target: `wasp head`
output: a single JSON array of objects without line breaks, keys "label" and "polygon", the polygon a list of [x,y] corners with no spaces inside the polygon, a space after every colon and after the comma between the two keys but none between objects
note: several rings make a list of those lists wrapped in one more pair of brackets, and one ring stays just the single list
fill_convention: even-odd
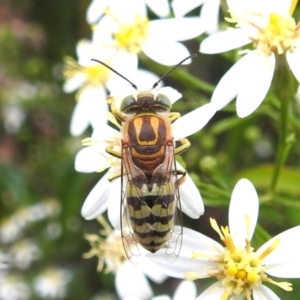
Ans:
[{"label": "wasp head", "polygon": [[134,114],[142,112],[149,112],[149,111],[157,113],[168,112],[170,111],[172,105],[171,102],[168,97],[162,94],[157,94],[155,95],[151,93],[147,92],[148,93],[143,93],[136,95],[138,96],[131,95],[124,98],[121,104],[120,110],[124,113],[127,114]]}]

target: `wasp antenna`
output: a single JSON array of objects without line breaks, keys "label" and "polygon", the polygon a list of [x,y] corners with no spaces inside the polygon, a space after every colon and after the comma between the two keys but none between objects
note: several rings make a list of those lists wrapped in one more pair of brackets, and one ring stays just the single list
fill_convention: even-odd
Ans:
[{"label": "wasp antenna", "polygon": [[124,76],[118,72],[108,65],[101,61],[95,59],[91,59],[91,60],[99,63],[103,65],[109,69],[113,72],[118,75],[129,83],[130,83],[130,84],[134,89],[138,90],[137,86]]},{"label": "wasp antenna", "polygon": [[183,63],[190,58],[196,57],[198,55],[196,54],[192,54],[190,55],[181,61],[166,73],[156,82],[154,84],[152,88],[155,89],[153,88],[157,87],[160,82],[168,75],[172,72],[179,66]]}]

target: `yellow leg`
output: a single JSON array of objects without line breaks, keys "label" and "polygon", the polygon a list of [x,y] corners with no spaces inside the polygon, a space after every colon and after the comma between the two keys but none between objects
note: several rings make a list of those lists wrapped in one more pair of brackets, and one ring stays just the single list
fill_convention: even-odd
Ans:
[{"label": "yellow leg", "polygon": [[176,112],[173,112],[169,113],[168,117],[170,122],[171,122],[171,123],[177,119],[181,116],[180,113]]},{"label": "yellow leg", "polygon": [[190,147],[191,143],[186,139],[181,139],[180,142],[181,142],[181,146],[179,146],[179,147],[175,149],[175,155],[180,154],[182,153]]},{"label": "yellow leg", "polygon": [[176,171],[177,175],[181,175],[182,176],[177,179],[177,184],[180,185],[185,181],[186,175],[186,171],[184,170],[178,170]]},{"label": "yellow leg", "polygon": [[121,152],[120,152],[116,150],[114,150],[115,145],[117,144],[114,143],[112,143],[106,148],[106,152],[115,157],[121,159],[122,156]]},{"label": "yellow leg", "polygon": [[108,179],[110,181],[111,181],[119,177],[121,177],[121,172],[116,172],[118,173],[115,173],[109,176]]},{"label": "yellow leg", "polygon": [[115,104],[114,97],[110,96],[107,97],[107,102],[110,106],[112,114],[122,122],[124,122],[126,118],[120,111],[116,106]]}]

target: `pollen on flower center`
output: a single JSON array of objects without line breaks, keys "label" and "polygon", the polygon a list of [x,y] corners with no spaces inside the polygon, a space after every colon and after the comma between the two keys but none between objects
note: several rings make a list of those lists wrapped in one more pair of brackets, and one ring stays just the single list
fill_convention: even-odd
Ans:
[{"label": "pollen on flower center", "polygon": [[267,55],[273,52],[280,55],[288,51],[293,51],[295,45],[295,41],[299,36],[299,30],[296,24],[294,19],[291,17],[286,17],[273,13],[269,17],[267,25],[265,28],[260,28],[259,31],[257,40],[255,42],[257,48]]},{"label": "pollen on flower center", "polygon": [[112,230],[112,229],[105,220],[102,216],[98,217],[98,221],[102,224],[105,229],[99,232],[100,234],[106,236],[106,239],[105,239],[98,235],[94,234],[86,235],[85,237],[89,242],[92,248],[89,252],[84,254],[84,258],[90,258],[94,256],[97,256],[99,260],[97,270],[100,272],[103,268],[105,262],[106,266],[105,273],[113,272],[115,273],[127,259],[123,249],[122,238],[120,233]]},{"label": "pollen on flower center", "polygon": [[[209,258],[209,260],[213,265],[212,270],[208,272],[209,276],[217,278],[225,289],[224,293],[222,296],[221,300],[225,300],[232,299],[231,295],[244,295],[247,300],[251,300],[252,289],[255,289],[264,282],[268,282],[276,285],[287,291],[292,290],[290,282],[276,282],[267,276],[264,262],[264,258],[274,251],[280,243],[280,239],[275,239],[273,243],[260,254],[257,254],[251,246],[250,241],[246,239],[246,243],[245,248],[236,247],[228,227],[219,227],[217,223],[214,219],[210,219],[211,226],[219,235],[225,246],[219,255]],[[188,272],[184,275],[186,280],[195,280],[204,276],[195,272]],[[206,255],[194,251],[193,254],[192,259],[203,259]],[[249,224],[249,217],[246,215],[245,222],[246,228]]]},{"label": "pollen on flower center", "polygon": [[147,39],[148,35],[148,29],[149,21],[147,18],[139,16],[135,16],[135,21],[132,23],[122,24],[120,27],[119,31],[114,34],[115,39],[117,43],[120,48],[124,48],[128,51],[136,54],[140,52],[141,51],[141,47],[145,40]]},{"label": "pollen on flower center", "polygon": [[230,288],[233,294],[239,294],[247,290],[255,288],[259,284],[261,283],[261,274],[263,274],[265,269],[263,263],[252,249],[237,249],[233,252],[226,248],[220,257],[218,263],[218,268],[220,272],[221,276],[219,278],[224,286]]},{"label": "pollen on flower center", "polygon": [[85,76],[85,80],[84,85],[91,85],[95,86],[105,84],[105,83],[108,79],[111,73],[111,71],[104,66],[100,64],[88,66],[82,66],[77,63],[74,59],[70,57],[66,57],[65,60],[65,64],[63,72],[66,78],[70,78],[77,75],[77,74],[81,74]]}]

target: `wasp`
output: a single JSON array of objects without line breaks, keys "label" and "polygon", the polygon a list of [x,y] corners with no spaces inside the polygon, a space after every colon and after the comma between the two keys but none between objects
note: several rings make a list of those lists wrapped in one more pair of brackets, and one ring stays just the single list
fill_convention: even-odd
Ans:
[{"label": "wasp", "polygon": [[[155,83],[150,91],[144,91],[125,97],[118,109],[113,97],[108,97],[108,103],[110,104],[111,112],[120,123],[122,137],[120,151],[115,149],[115,144],[108,145],[106,151],[113,156],[121,159],[121,173],[116,177],[121,176],[121,230],[124,249],[128,258],[140,255],[141,251],[139,245],[153,253],[162,248],[166,248],[166,253],[177,257],[180,253],[182,234],[182,225],[180,203],[179,185],[184,181],[186,172],[177,169],[175,156],[189,148],[190,142],[186,139],[179,140],[180,144],[177,148],[172,135],[171,123],[180,117],[179,113],[170,111],[172,105],[167,96],[155,92],[155,89],[161,80],[191,56],[189,56],[174,67]],[[110,67],[100,61],[94,60],[104,65],[127,81],[137,90],[136,85]]]}]

